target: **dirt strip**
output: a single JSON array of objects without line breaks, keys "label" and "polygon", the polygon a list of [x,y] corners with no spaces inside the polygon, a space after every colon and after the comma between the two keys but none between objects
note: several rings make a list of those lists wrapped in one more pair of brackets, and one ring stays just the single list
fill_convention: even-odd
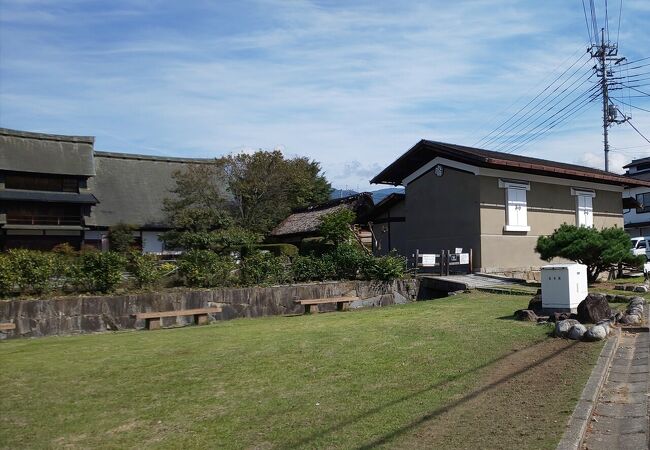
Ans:
[{"label": "dirt strip", "polygon": [[447,449],[506,448],[554,448],[561,437],[566,424],[601,348],[593,344],[559,339],[549,339],[534,346],[516,351],[491,367],[486,371],[478,388],[409,424],[401,430],[382,437],[361,448],[443,448]]}]

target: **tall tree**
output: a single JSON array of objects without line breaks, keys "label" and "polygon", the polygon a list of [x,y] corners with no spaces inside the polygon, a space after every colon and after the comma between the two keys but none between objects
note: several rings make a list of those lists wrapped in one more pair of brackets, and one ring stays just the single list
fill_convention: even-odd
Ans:
[{"label": "tall tree", "polygon": [[175,187],[171,192],[175,195],[164,200],[164,210],[173,228],[181,231],[200,232],[211,231],[226,228],[232,224],[232,218],[229,210],[230,204],[227,193],[225,176],[220,165],[216,163],[195,164],[189,165],[186,170],[174,172],[173,177],[176,183]]},{"label": "tall tree", "polygon": [[218,160],[225,174],[228,190],[232,197],[232,208],[235,221],[244,228],[257,232],[266,233],[289,214],[293,209],[328,200],[331,187],[322,173],[319,163],[303,157],[285,159],[280,151],[258,151],[252,154],[229,155]]}]

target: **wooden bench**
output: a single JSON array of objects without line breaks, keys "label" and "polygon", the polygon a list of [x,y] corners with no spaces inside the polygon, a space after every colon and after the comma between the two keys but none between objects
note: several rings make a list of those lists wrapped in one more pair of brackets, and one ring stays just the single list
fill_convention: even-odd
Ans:
[{"label": "wooden bench", "polygon": [[303,305],[305,309],[305,314],[309,314],[311,311],[311,306],[314,305],[316,306],[322,304],[336,304],[337,311],[342,311],[344,306],[345,305],[360,299],[359,297],[349,297],[334,297],[328,298],[314,299],[294,300],[294,302]]},{"label": "wooden bench", "polygon": [[16,328],[16,324],[14,323],[0,323],[0,331],[4,331],[13,330]]},{"label": "wooden bench", "polygon": [[161,319],[165,317],[194,316],[195,325],[204,325],[208,323],[208,314],[213,313],[217,313],[222,311],[222,307],[210,307],[208,308],[204,308],[168,311],[156,312],[146,312],[133,314],[137,320],[146,320],[146,326],[149,330],[160,329],[161,327]]}]

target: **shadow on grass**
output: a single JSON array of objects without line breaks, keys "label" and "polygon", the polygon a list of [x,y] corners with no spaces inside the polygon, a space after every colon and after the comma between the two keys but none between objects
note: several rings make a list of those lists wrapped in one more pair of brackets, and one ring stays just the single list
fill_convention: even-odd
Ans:
[{"label": "shadow on grass", "polygon": [[578,343],[577,341],[557,352],[550,354],[541,359],[518,370],[513,373],[503,377],[496,381],[473,391],[465,396],[447,405],[432,411],[409,423],[368,443],[357,448],[360,450],[370,449],[385,444],[402,435],[412,430],[422,424],[443,414],[451,411],[455,408],[485,393],[498,387],[516,377],[535,367],[540,366],[558,357]]},{"label": "shadow on grass", "polygon": [[515,318],[514,314],[510,314],[512,315],[508,315],[495,318],[498,320],[500,320],[519,321],[519,320]]},{"label": "shadow on grass", "polygon": [[[340,421],[324,429],[316,431],[303,437],[299,440],[280,447],[290,449],[308,447],[315,440],[335,431],[351,426],[361,420],[407,401],[411,400],[427,392],[437,389],[443,388],[447,385],[457,380],[485,369],[507,358],[520,351],[534,348],[544,344],[547,340],[543,340],[522,349],[501,356],[470,370],[465,371],[412,393],[373,408],[349,418]],[[402,427],[358,448],[367,449],[383,444],[411,430],[419,425],[464,403],[487,391],[495,388],[531,368],[542,364],[556,357],[577,343],[577,341],[571,345],[528,366],[491,384],[474,391],[458,400],[450,404],[435,410]]]}]

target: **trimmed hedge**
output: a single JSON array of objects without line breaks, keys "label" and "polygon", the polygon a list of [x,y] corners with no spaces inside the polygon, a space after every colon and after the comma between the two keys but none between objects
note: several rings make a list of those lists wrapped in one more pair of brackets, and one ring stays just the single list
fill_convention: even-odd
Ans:
[{"label": "trimmed hedge", "polygon": [[298,256],[300,250],[295,245],[291,244],[281,243],[275,244],[264,244],[256,245],[251,248],[254,251],[268,251],[273,255],[277,257],[284,256],[291,258]]},{"label": "trimmed hedge", "polygon": [[260,285],[283,284],[290,283],[293,279],[291,271],[291,260],[286,256],[275,256],[271,253],[259,252],[254,252],[243,259],[240,274],[240,280],[242,284],[250,286],[255,285]]},{"label": "trimmed hedge", "polygon": [[126,270],[132,275],[138,287],[142,288],[154,285],[177,268],[181,283],[190,287],[211,287],[237,285],[264,285],[344,279],[364,279],[389,281],[404,276],[406,269],[405,259],[394,255],[377,258],[367,254],[357,245],[345,243],[337,246],[322,254],[298,255],[296,246],[288,244],[275,244],[259,246],[266,251],[255,250],[247,252],[239,262],[233,256],[216,253],[211,250],[190,250],[179,259],[177,267],[170,263],[160,265],[156,257],[135,252],[125,255],[110,251],[73,252],[68,248],[60,248],[55,252],[43,252],[28,250],[12,250],[0,255],[0,296],[47,293],[53,290],[109,293],[126,282]]},{"label": "trimmed hedge", "polygon": [[231,283],[232,273],[236,266],[233,258],[228,255],[220,255],[210,250],[190,250],[183,255],[179,261],[178,270],[186,285],[194,287],[208,287],[225,286]]}]

